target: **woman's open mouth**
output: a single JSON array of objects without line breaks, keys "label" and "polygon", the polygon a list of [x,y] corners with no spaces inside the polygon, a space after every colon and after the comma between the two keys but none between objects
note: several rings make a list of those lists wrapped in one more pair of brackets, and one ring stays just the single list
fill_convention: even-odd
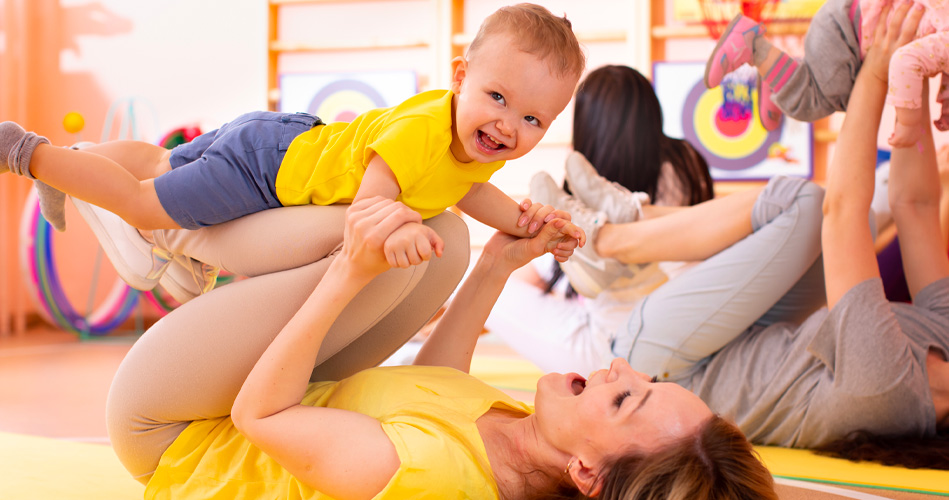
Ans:
[{"label": "woman's open mouth", "polygon": [[571,389],[575,395],[581,394],[585,388],[586,384],[586,380],[581,376],[577,374],[569,374],[573,378],[570,384]]}]

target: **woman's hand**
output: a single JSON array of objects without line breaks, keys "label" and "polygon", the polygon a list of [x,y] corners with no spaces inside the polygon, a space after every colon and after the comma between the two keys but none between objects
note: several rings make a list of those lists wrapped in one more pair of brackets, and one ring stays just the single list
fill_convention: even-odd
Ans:
[{"label": "woman's hand", "polygon": [[422,223],[422,218],[418,213],[399,202],[382,197],[374,197],[356,201],[346,210],[346,221],[343,246],[340,253],[333,262],[331,269],[343,267],[350,276],[368,280],[391,268],[384,251],[385,245],[390,236],[404,225],[411,223]]},{"label": "woman's hand", "polygon": [[483,256],[491,258],[494,265],[499,265],[503,272],[509,273],[547,252],[551,253],[560,260],[561,255],[570,256],[580,241],[572,237],[574,225],[563,219],[556,218],[543,225],[540,230],[535,236],[528,238],[519,238],[499,231],[494,234],[485,245],[483,252]]},{"label": "woman's hand", "polygon": [[896,50],[914,39],[925,9],[921,4],[902,3],[892,10],[892,2],[886,2],[875,28],[872,43],[863,64],[864,69],[884,83],[888,82],[888,73],[890,61]]}]

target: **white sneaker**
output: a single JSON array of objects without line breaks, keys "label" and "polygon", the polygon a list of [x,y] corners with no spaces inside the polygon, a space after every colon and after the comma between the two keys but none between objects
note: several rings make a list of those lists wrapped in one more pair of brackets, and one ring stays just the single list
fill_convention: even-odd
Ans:
[{"label": "white sneaker", "polygon": [[609,181],[600,175],[582,153],[573,150],[567,158],[565,177],[574,195],[584,204],[596,210],[604,212],[612,223],[633,222],[642,218],[642,205],[650,203],[649,194],[642,192],[632,192],[620,184]]},{"label": "white sneaker", "polygon": [[220,269],[183,255],[175,255],[167,270],[161,277],[158,283],[166,291],[181,305],[196,297],[213,289],[216,284]]},{"label": "white sneaker", "polygon": [[159,279],[168,267],[173,255],[169,252],[156,247],[143,238],[137,229],[127,223],[117,215],[102,208],[71,197],[73,203],[82,217],[93,231],[101,247],[121,278],[131,287],[143,291],[152,290],[157,284]]},{"label": "white sneaker", "polygon": [[550,205],[570,213],[572,222],[585,231],[588,243],[582,248],[578,247],[568,261],[560,264],[561,268],[576,291],[585,297],[594,298],[618,279],[632,277],[632,273],[626,265],[615,259],[600,257],[593,248],[597,232],[607,221],[607,216],[602,212],[593,210],[579,200],[569,195],[561,189],[548,173],[541,171],[532,177],[530,185],[530,196],[533,201]]},{"label": "white sneaker", "polygon": [[[601,176],[592,165],[581,153],[573,151],[566,160],[566,178],[575,196],[585,204],[605,213],[611,223],[619,223],[634,222],[643,218],[643,205],[650,203],[649,195],[644,192],[633,192],[618,183],[612,182]],[[611,284],[614,291],[624,289],[623,293],[646,294],[669,279],[655,262],[634,264],[622,264],[626,271]]]}]

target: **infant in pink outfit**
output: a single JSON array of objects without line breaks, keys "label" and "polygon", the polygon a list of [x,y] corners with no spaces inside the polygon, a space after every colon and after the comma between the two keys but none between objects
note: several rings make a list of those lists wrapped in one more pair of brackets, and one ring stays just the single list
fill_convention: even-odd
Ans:
[{"label": "infant in pink outfit", "polygon": [[[888,141],[892,147],[909,147],[916,144],[924,131],[922,104],[923,100],[923,80],[942,73],[942,79],[937,99],[942,105],[941,116],[933,122],[940,131],[949,130],[949,56],[949,0],[915,0],[926,9],[918,29],[916,39],[895,52],[889,68],[889,88],[886,103],[896,108],[896,121],[894,130]],[[860,46],[864,57],[872,41],[872,30],[882,12],[884,2],[880,0],[860,0],[861,20]],[[912,0],[896,0],[894,6]]]}]

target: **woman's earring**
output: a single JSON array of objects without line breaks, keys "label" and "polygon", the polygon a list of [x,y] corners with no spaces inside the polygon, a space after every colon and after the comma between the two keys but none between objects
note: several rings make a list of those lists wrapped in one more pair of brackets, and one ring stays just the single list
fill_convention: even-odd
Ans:
[{"label": "woman's earring", "polygon": [[570,470],[574,464],[575,458],[571,458],[567,465],[565,470],[564,473],[565,475],[569,475]]}]

